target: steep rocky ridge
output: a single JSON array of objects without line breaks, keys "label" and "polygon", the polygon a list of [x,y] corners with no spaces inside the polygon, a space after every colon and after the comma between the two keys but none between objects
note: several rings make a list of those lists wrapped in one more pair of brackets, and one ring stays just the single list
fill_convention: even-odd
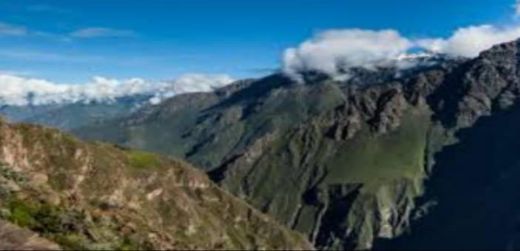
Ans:
[{"label": "steep rocky ridge", "polygon": [[382,241],[377,244],[377,248],[395,250],[444,249],[499,250],[514,250],[519,248],[519,217],[518,204],[519,194],[516,187],[520,178],[518,164],[519,145],[517,139],[520,114],[520,108],[517,100],[520,88],[518,69],[519,58],[518,43],[508,43],[496,47],[482,54],[480,58],[468,67],[468,71],[458,84],[451,87],[458,91],[452,93],[452,105],[456,111],[444,120],[457,128],[464,128],[456,132],[456,143],[446,147],[435,155],[431,176],[425,185],[427,193],[419,200],[424,206],[417,211],[418,222],[408,233],[395,240]]}]

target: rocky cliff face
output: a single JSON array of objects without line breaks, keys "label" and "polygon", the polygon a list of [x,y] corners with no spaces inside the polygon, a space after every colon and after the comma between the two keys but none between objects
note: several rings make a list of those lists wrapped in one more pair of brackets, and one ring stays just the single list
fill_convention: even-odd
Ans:
[{"label": "rocky cliff face", "polygon": [[408,233],[394,240],[381,241],[375,246],[392,250],[443,249],[501,250],[519,248],[518,221],[519,214],[517,185],[520,178],[518,165],[519,147],[517,140],[520,110],[518,99],[520,85],[518,67],[520,59],[518,52],[519,44],[515,42],[497,46],[481,55],[478,59],[467,63],[463,74],[459,73],[457,81],[452,83],[450,87],[451,92],[441,95],[448,97],[445,101],[438,102],[437,95],[434,104],[445,104],[436,107],[442,109],[437,113],[446,115],[441,119],[448,129],[448,133],[454,133],[456,142],[445,147],[433,156],[432,172],[425,184],[426,193],[417,201],[424,206],[417,210],[415,222]]},{"label": "rocky cliff face", "polygon": [[[144,152],[118,148],[110,145],[98,143],[87,144],[54,130],[30,125],[0,122],[0,218],[34,232],[68,249],[282,249],[312,249],[311,245],[300,235],[284,228],[273,220],[225,192],[212,183],[205,174],[183,163]],[[30,240],[25,241],[13,240],[13,245],[21,247],[30,246],[53,249],[57,246],[35,239],[25,232],[19,232]],[[9,232],[12,225],[0,225]],[[9,237],[2,245],[11,243]]]},{"label": "rocky cliff face", "polygon": [[[389,69],[373,72],[362,71],[348,81],[339,82],[318,74],[308,74],[305,84],[298,84],[280,75],[275,75],[212,94],[199,94],[176,97],[156,107],[150,107],[135,114],[128,119],[77,131],[86,138],[96,138],[185,158],[207,170],[212,178],[225,188],[286,225],[303,233],[319,248],[344,249],[369,249],[376,243],[378,248],[393,247],[403,248],[428,247],[426,230],[401,241],[399,237],[425,224],[440,233],[437,243],[455,241],[457,232],[442,232],[458,222],[454,217],[443,218],[453,208],[467,208],[463,202],[479,208],[486,201],[466,188],[465,193],[450,193],[451,189],[459,189],[456,179],[444,182],[451,172],[459,179],[474,166],[479,170],[473,180],[463,183],[470,187],[490,186],[489,190],[477,191],[489,193],[488,200],[503,189],[498,178],[516,169],[501,170],[507,166],[513,169],[516,153],[509,151],[490,157],[481,163],[467,162],[474,155],[487,156],[478,144],[499,145],[506,138],[479,136],[477,126],[479,121],[516,111],[520,91],[518,41],[493,47],[473,60],[446,60],[438,64],[397,75]],[[497,219],[499,210],[493,207],[484,207],[473,217],[490,222]],[[506,240],[485,242],[489,248],[504,248]],[[459,231],[471,230],[478,221],[461,222]],[[460,241],[460,247],[471,247],[468,236]],[[516,230],[511,226],[504,234],[512,237]],[[464,152],[466,141],[476,147]],[[503,204],[513,197],[506,196],[499,198]],[[517,123],[512,118],[502,123]],[[482,228],[483,239],[489,231]],[[517,217],[513,210],[508,216]],[[506,163],[497,160],[511,159]],[[461,218],[467,211],[460,211]],[[498,125],[488,128],[503,128]]]}]

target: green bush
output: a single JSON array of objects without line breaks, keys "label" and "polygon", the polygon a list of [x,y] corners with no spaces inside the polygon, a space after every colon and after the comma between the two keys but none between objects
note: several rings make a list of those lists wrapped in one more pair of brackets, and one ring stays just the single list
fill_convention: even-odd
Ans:
[{"label": "green bush", "polygon": [[160,166],[160,161],[158,157],[154,154],[146,152],[141,151],[137,151],[133,150],[135,151],[130,151],[128,152],[129,164],[133,167],[140,169],[148,168],[152,168]]},{"label": "green bush", "polygon": [[12,200],[8,202],[8,207],[11,213],[8,217],[8,220],[20,226],[24,227],[33,228],[37,226],[37,222],[34,216],[38,210],[37,205],[32,203],[28,203],[18,200]]}]

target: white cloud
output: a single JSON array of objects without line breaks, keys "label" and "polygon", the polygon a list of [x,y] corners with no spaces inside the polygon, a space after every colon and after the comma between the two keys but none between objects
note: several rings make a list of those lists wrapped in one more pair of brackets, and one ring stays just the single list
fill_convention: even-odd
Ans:
[{"label": "white cloud", "polygon": [[91,27],[87,28],[81,29],[71,32],[70,35],[71,37],[80,38],[88,38],[109,37],[131,37],[136,35],[137,34],[133,31],[129,30],[121,30],[109,28],[101,27]]},{"label": "white cloud", "polygon": [[153,104],[158,104],[163,100],[172,96],[185,93],[204,92],[210,92],[216,89],[227,85],[235,81],[234,79],[229,76],[225,74],[216,74],[212,75],[204,74],[184,74],[179,77],[175,80],[162,83],[161,89],[154,96],[150,101]]},{"label": "white cloud", "polygon": [[[488,49],[497,44],[513,41],[520,38],[520,23],[516,20],[511,19],[507,24],[499,26],[490,24],[478,25],[458,28],[449,37],[436,37],[408,38],[401,35],[397,30],[368,30],[354,29],[330,30],[318,34],[294,48],[287,49],[283,56],[283,69],[285,73],[297,80],[302,80],[300,73],[311,70],[322,72],[337,78],[348,78],[348,68],[361,67],[368,69],[373,69],[379,66],[413,67],[422,60],[416,60],[413,55],[419,55],[419,58],[425,58],[425,53],[434,53],[443,54],[454,57],[464,57],[471,58],[476,57],[483,51]],[[520,0],[515,0],[514,9],[516,18],[520,18]]]},{"label": "white cloud", "polygon": [[24,36],[28,34],[28,31],[26,27],[20,26],[15,25],[2,22],[0,22],[0,36]]},{"label": "white cloud", "polygon": [[[0,36],[24,36],[51,39],[66,42],[70,42],[72,38],[81,38],[85,39],[90,38],[111,38],[134,37],[138,35],[135,31],[123,29],[116,29],[104,27],[89,27],[76,30],[66,33],[55,33],[30,29],[25,26],[3,22],[0,21]],[[60,11],[60,9],[52,9],[53,7],[42,5],[43,6],[36,5],[28,8],[35,11],[42,11],[46,12],[51,11]]]},{"label": "white cloud", "polygon": [[226,75],[212,75],[190,74],[183,76],[173,81],[155,83],[138,78],[120,80],[101,77],[95,77],[87,83],[81,84],[61,84],[41,79],[22,77],[3,73],[0,73],[0,104],[9,105],[22,106],[30,104],[39,105],[58,103],[93,102],[93,101],[108,102],[112,101],[118,98],[141,94],[153,97],[150,102],[155,103],[159,102],[163,99],[177,94],[189,92],[204,92],[211,91],[215,88],[231,83],[233,79]]},{"label": "white cloud", "polygon": [[413,43],[409,39],[402,37],[396,30],[384,30],[378,31],[354,29],[348,29],[344,30],[334,30],[326,31],[317,35],[309,40],[302,43],[296,48],[291,48],[286,50],[283,57],[284,65],[284,71],[293,76],[299,72],[309,70],[314,70],[333,75],[338,75],[342,69],[354,67],[363,67],[370,68],[387,62],[398,57],[413,47]]},{"label": "white cloud", "polygon": [[[416,61],[412,55],[411,50],[444,54],[455,57],[466,57],[470,58],[478,56],[480,52],[489,49],[494,45],[515,40],[520,38],[520,25],[501,26],[503,27],[489,25],[471,26],[457,29],[449,38],[427,38],[413,39],[404,37],[394,30],[382,30],[378,31],[354,29],[336,30],[325,31],[302,43],[296,48],[288,48],[283,55],[283,69],[285,73],[297,80],[301,81],[301,72],[312,70],[328,74],[333,77],[341,79],[348,78],[348,68],[361,67],[368,69],[373,69],[380,66],[395,66],[399,68],[403,66],[413,67]],[[423,59],[425,54],[419,53]]]},{"label": "white cloud", "polygon": [[208,92],[213,90],[224,86],[234,81],[234,79],[229,76],[225,74],[217,74],[213,75],[201,74],[185,74],[173,81],[171,85],[172,91],[178,94],[182,93],[199,92]]},{"label": "white cloud", "polygon": [[457,29],[452,36],[446,39],[439,38],[431,39],[423,39],[416,42],[419,47],[435,52],[456,56],[469,57],[474,57],[478,56],[480,52],[491,48],[492,46],[500,43],[512,41],[520,37],[520,26],[514,26],[498,27],[491,25],[483,25],[479,26],[473,26]]}]

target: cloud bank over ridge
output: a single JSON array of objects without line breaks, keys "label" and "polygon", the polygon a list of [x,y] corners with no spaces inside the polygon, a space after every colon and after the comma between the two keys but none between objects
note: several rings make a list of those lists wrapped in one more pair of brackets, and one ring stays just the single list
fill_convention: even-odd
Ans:
[{"label": "cloud bank over ridge", "polygon": [[403,59],[409,60],[414,58],[414,55],[429,53],[444,54],[448,56],[472,58],[478,56],[480,52],[488,49],[497,44],[512,41],[520,37],[520,23],[506,26],[484,25],[459,28],[448,38],[407,38],[395,30],[368,30],[354,29],[332,30],[321,32],[294,48],[290,48],[285,51],[282,59],[284,72],[298,80],[301,72],[314,71],[325,73],[337,78],[347,78],[349,74],[344,71],[349,68],[358,67],[373,69],[383,66],[395,66],[400,67]]},{"label": "cloud bank over ridge", "polygon": [[296,48],[290,48],[286,50],[283,56],[284,66],[284,71],[290,75],[294,75],[301,71],[313,70],[333,75],[337,75],[341,69],[356,67],[372,68],[386,64],[390,60],[395,59],[413,47],[413,43],[408,39],[403,37],[395,30],[384,30],[378,31],[355,29],[347,29],[345,30],[331,30],[320,33],[309,40],[302,43]]},{"label": "cloud bank over ridge", "polygon": [[95,77],[89,82],[82,84],[66,84],[56,83],[42,79],[22,77],[10,74],[0,73],[0,104],[17,106],[54,104],[84,102],[84,103],[95,102],[110,102],[119,98],[137,95],[149,95],[151,103],[157,103],[166,98],[179,94],[191,92],[207,92],[226,85],[234,81],[231,77],[224,75],[189,74],[183,75],[173,81],[153,82],[138,78],[134,78],[121,80],[102,77]]},{"label": "cloud bank over ridge", "polygon": [[491,25],[482,25],[478,26],[472,26],[458,29],[447,39],[440,38],[428,39],[421,39],[416,42],[417,47],[429,50],[437,53],[441,53],[449,55],[466,57],[470,58],[477,57],[479,53],[490,48],[494,45],[515,40],[515,39],[520,38],[520,25],[513,25],[500,27]]}]

